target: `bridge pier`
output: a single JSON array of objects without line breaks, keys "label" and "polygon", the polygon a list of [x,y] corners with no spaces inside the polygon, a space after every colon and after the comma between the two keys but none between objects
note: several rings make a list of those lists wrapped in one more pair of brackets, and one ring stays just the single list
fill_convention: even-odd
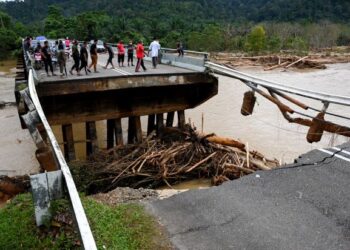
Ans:
[{"label": "bridge pier", "polygon": [[89,156],[95,153],[98,149],[97,135],[96,126],[96,122],[94,121],[90,121],[85,123],[86,131],[86,155]]},{"label": "bridge pier", "polygon": [[157,135],[159,135],[161,130],[163,129],[164,125],[164,116],[162,112],[161,114],[157,114],[156,117],[156,129]]},{"label": "bridge pier", "polygon": [[178,118],[178,126],[179,128],[183,128],[185,124],[185,111],[183,110],[179,110],[178,112],[177,110]]},{"label": "bridge pier", "polygon": [[109,149],[113,148],[114,144],[114,134],[115,124],[113,119],[108,119],[107,122],[107,149]]},{"label": "bridge pier", "polygon": [[65,157],[68,162],[76,159],[74,144],[73,131],[72,124],[65,124],[63,125],[62,126],[62,130],[64,146],[64,151]]},{"label": "bridge pier", "polygon": [[142,134],[141,121],[140,116],[131,116],[133,117],[129,117],[128,130],[128,142],[129,144],[138,143],[142,142]]},{"label": "bridge pier", "polygon": [[147,131],[147,135],[149,135],[153,132],[151,131],[154,131],[156,126],[155,125],[155,114],[152,114],[148,116],[148,122]]},{"label": "bridge pier", "polygon": [[116,118],[118,119],[114,119],[114,128],[115,138],[116,146],[120,146],[124,144],[123,140],[123,136],[122,127],[121,118]]},{"label": "bridge pier", "polygon": [[167,115],[166,123],[166,127],[172,127],[173,125],[174,118],[175,112],[168,112]]}]

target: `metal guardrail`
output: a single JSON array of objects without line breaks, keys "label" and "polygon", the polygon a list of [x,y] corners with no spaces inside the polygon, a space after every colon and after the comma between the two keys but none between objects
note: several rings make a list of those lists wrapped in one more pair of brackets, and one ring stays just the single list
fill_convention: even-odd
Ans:
[{"label": "metal guardrail", "polygon": [[[199,55],[203,56],[206,59],[208,59],[210,54],[207,52],[202,52],[190,50],[184,50],[184,53],[188,54]],[[170,52],[177,53],[177,49],[169,48],[161,48],[161,51],[164,51],[166,54],[166,52]]]},{"label": "metal guardrail", "polygon": [[85,249],[93,250],[97,249],[95,241],[89,225],[88,221],[77,190],[72,176],[68,166],[62,153],[59,145],[47,120],[41,105],[36,91],[33,73],[33,69],[29,69],[28,84],[30,96],[38,114],[45,129],[51,145],[59,166],[62,172],[65,182],[72,207],[74,216],[77,224],[84,248]]},{"label": "metal guardrail", "polygon": [[[210,54],[207,52],[202,52],[190,50],[184,50],[184,53],[189,54],[200,56],[202,56],[206,59],[208,59]],[[169,48],[163,48],[161,47],[160,51],[163,53],[169,52],[176,53],[177,53],[177,49]],[[113,47],[117,47],[117,44],[115,43],[107,43],[107,45],[109,45]],[[148,46],[145,46],[145,50],[148,50]],[[128,44],[124,44],[124,47],[128,46],[126,45]],[[81,41],[78,42],[81,43]]]},{"label": "metal guardrail", "polygon": [[60,170],[62,171],[64,181],[72,207],[72,209],[81,239],[83,248],[87,250],[97,250],[96,244],[89,224],[81,201],[71,173],[69,167],[66,162],[62,152],[53,132],[47,120],[41,105],[37,94],[35,84],[36,80],[36,73],[31,64],[29,52],[24,52],[24,57],[28,74],[28,86],[31,100],[38,115],[44,127],[48,137],[51,148],[56,159]]},{"label": "metal guardrail", "polygon": [[211,70],[215,73],[227,76],[246,82],[262,86],[269,89],[274,89],[280,91],[289,93],[304,97],[305,97],[324,102],[332,103],[346,106],[350,106],[350,97],[335,95],[319,92],[312,91],[304,89],[284,85],[274,82],[261,79],[245,73],[240,72],[218,64],[210,62],[206,62],[204,66]]}]

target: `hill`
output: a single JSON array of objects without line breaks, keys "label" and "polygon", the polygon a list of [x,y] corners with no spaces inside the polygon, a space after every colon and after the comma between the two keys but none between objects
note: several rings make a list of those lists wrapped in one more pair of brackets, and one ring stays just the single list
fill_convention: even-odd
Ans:
[{"label": "hill", "polygon": [[234,21],[241,20],[258,22],[263,21],[300,21],[317,22],[324,19],[336,22],[346,22],[350,20],[350,2],[341,0],[295,0],[291,1],[281,0],[176,0],[135,0],[131,2],[128,0],[101,0],[97,1],[85,0],[78,1],[72,0],[30,0],[16,1],[0,3],[0,8],[19,21],[26,23],[41,20],[47,15],[49,5],[54,4],[62,7],[65,16],[73,16],[86,11],[102,11],[108,14],[116,17],[133,18],[140,18],[145,17],[149,19],[159,20],[179,18],[185,22],[191,22],[200,20],[221,21]]}]

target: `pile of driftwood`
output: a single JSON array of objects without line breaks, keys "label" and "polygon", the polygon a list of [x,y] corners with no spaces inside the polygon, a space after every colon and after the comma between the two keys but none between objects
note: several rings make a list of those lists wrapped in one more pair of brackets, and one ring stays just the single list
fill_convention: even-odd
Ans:
[{"label": "pile of driftwood", "polygon": [[285,55],[281,56],[276,55],[262,56],[251,56],[253,57],[245,56],[227,56],[219,55],[212,58],[217,62],[223,64],[230,67],[245,66],[265,66],[264,70],[271,70],[279,68],[284,68],[285,70],[293,67],[301,69],[305,69],[309,68],[314,69],[326,69],[326,65],[320,60],[307,56],[302,57],[294,56],[289,56]]},{"label": "pile of driftwood", "polygon": [[204,136],[199,134],[188,125],[184,129],[172,128],[164,128],[157,137],[150,135],[140,144],[134,145],[119,146],[110,150],[97,153],[88,161],[71,168],[73,172],[74,178],[79,185],[83,185],[88,194],[100,192],[106,192],[120,186],[155,188],[161,186],[168,185],[169,187],[182,181],[200,178],[211,178],[213,185],[219,185],[225,181],[232,180],[259,170],[268,170],[278,166],[278,161],[265,159],[263,155],[255,151],[246,150],[245,145],[235,140],[217,137],[213,134]]}]

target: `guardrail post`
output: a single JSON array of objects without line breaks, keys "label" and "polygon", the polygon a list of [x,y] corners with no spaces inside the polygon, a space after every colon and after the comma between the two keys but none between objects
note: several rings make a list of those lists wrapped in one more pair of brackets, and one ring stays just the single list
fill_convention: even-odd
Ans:
[{"label": "guardrail post", "polygon": [[57,170],[59,171],[47,172],[42,174],[32,175],[30,176],[30,180],[35,210],[35,214],[36,222],[37,226],[41,226],[51,219],[50,204],[51,201],[62,198],[63,194],[62,177],[62,170]]}]

